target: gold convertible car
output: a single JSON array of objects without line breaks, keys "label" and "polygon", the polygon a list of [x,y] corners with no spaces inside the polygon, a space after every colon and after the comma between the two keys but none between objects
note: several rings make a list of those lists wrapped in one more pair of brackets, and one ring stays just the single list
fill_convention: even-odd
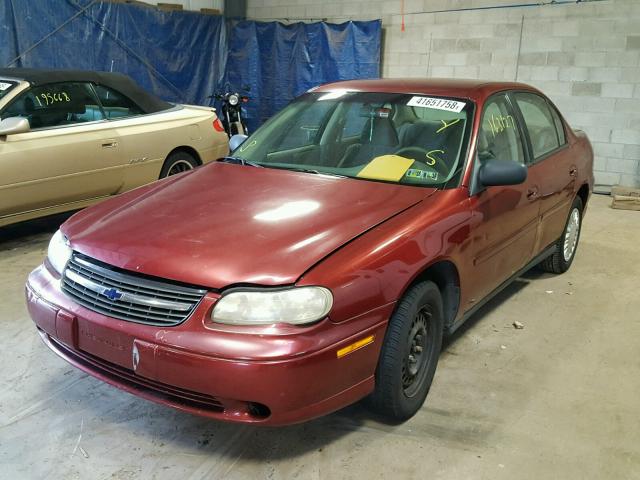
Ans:
[{"label": "gold convertible car", "polygon": [[221,124],[212,108],[167,103],[146,92],[129,78],[121,74],[85,71],[20,69],[0,69],[0,226],[51,214],[82,208],[105,198],[170,175],[179,173],[228,154],[228,139]]}]

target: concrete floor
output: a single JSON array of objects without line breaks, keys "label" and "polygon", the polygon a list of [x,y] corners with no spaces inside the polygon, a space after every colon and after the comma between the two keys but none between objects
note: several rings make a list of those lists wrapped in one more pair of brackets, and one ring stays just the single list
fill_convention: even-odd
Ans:
[{"label": "concrete floor", "polygon": [[[610,210],[608,197],[593,197],[575,262],[570,272],[558,277],[531,272],[480,311],[445,348],[428,401],[419,414],[406,423],[394,426],[379,422],[360,404],[310,423],[279,429],[264,429],[219,423],[177,412],[131,396],[79,372],[47,350],[40,341],[23,305],[23,285],[28,272],[42,260],[50,234],[56,229],[61,217],[0,229],[0,479],[198,479],[383,478],[476,479],[640,479],[640,301],[638,277],[640,270],[640,212]],[[521,331],[510,326],[515,319],[525,324]]]}]

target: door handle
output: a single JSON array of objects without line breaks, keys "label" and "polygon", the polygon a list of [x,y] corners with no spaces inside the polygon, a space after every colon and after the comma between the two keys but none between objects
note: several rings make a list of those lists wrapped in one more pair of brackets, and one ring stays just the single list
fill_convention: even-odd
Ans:
[{"label": "door handle", "polygon": [[577,167],[572,167],[569,171],[569,175],[572,177],[576,177],[578,172]]},{"label": "door handle", "polygon": [[108,140],[110,141],[105,141],[101,144],[102,148],[113,148],[117,147],[118,143],[117,141],[113,140]]},{"label": "door handle", "polygon": [[537,197],[538,193],[538,187],[533,187],[527,190],[527,197],[529,200],[533,200]]}]

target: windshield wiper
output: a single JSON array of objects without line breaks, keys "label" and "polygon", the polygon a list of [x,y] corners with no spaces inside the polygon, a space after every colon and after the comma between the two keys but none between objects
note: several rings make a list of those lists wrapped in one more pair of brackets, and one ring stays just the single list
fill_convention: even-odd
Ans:
[{"label": "windshield wiper", "polygon": [[343,178],[350,178],[340,174],[328,172],[321,171],[314,169],[307,168],[301,167],[292,167],[276,166],[268,165],[265,167],[270,168],[279,169],[314,174],[331,176]]},{"label": "windshield wiper", "polygon": [[218,160],[227,163],[243,165],[261,168],[263,167],[262,165],[252,162],[246,160],[239,157],[227,156],[224,157]]}]

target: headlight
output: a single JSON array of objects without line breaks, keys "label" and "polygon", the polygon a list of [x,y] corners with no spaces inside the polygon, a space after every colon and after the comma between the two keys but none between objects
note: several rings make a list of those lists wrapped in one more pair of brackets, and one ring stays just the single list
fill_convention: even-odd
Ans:
[{"label": "headlight", "polygon": [[72,254],[72,250],[69,245],[69,242],[59,229],[51,239],[48,248],[48,258],[49,262],[58,273],[62,274],[63,271]]},{"label": "headlight", "polygon": [[213,309],[212,318],[213,322],[236,325],[261,325],[279,323],[285,323],[299,325],[314,322],[326,316],[332,307],[333,299],[331,292],[327,288],[317,287],[294,287],[280,290],[250,290],[230,292],[220,298]]},{"label": "headlight", "polygon": [[233,106],[237,105],[239,103],[239,99],[238,95],[233,94],[228,97],[228,103]]}]

